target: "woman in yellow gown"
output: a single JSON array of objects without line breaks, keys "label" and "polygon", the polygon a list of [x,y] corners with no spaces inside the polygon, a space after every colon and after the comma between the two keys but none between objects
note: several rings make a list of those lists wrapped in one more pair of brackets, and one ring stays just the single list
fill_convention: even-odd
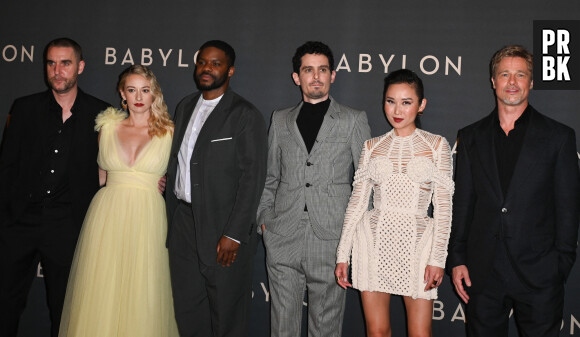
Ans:
[{"label": "woman in yellow gown", "polygon": [[167,250],[165,246],[167,224],[164,200],[158,190],[158,180],[165,174],[172,140],[173,126],[159,85],[153,73],[146,66],[136,65],[129,68],[121,75],[118,87],[128,113],[110,107],[97,116],[95,130],[99,131],[99,147],[98,162],[100,169],[101,184],[106,184],[94,197],[87,213],[77,245],[68,285],[60,328],[59,337],[96,336],[100,337],[121,336],[125,337],[138,336],[165,337],[178,336],[174,315]]}]

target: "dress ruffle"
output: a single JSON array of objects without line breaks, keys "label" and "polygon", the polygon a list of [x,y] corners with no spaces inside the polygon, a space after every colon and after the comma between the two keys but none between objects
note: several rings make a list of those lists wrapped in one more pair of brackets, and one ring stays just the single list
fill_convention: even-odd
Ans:
[{"label": "dress ruffle", "polygon": [[117,123],[127,118],[128,114],[124,111],[117,109],[113,107],[110,107],[98,114],[95,120],[95,128],[94,126],[95,131],[100,131],[104,124],[113,123]]}]

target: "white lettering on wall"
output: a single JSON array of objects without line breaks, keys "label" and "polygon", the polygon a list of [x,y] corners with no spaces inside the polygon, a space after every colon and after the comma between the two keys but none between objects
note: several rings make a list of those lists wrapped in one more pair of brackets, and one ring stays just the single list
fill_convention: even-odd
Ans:
[{"label": "white lettering on wall", "polygon": [[182,61],[182,51],[183,50],[179,49],[179,58],[178,67],[187,67],[190,65],[186,64],[183,64]]},{"label": "white lettering on wall", "polygon": [[465,320],[465,315],[464,311],[463,306],[459,303],[451,319],[451,322],[453,322],[456,320],[460,320],[464,322],[465,324],[466,318]]},{"label": "white lettering on wall", "polygon": [[445,314],[443,310],[444,306],[444,304],[442,301],[438,300],[434,300],[433,304],[433,308],[432,319],[435,320],[443,320],[445,316]]},{"label": "white lettering on wall", "polygon": [[371,59],[371,55],[369,54],[360,54],[359,57],[359,72],[370,72],[372,69]]},{"label": "white lettering on wall", "polygon": [[570,328],[570,335],[574,335],[575,333],[575,328],[580,328],[580,322],[576,319],[574,315],[571,315]]},{"label": "white lettering on wall", "polygon": [[25,46],[21,46],[19,50],[15,45],[7,45],[2,48],[2,59],[7,62],[12,62],[18,59],[19,51],[20,51],[20,63],[24,63],[26,58],[30,63],[34,62],[34,45],[29,46],[28,50]]},{"label": "white lettering on wall", "polygon": [[116,56],[116,49],[111,47],[107,47],[105,50],[105,65],[110,65],[115,64],[117,59]]},{"label": "white lettering on wall", "polygon": [[141,58],[141,64],[146,66],[150,66],[153,62],[152,55],[152,50],[148,48],[144,48],[142,49]]},{"label": "white lettering on wall", "polygon": [[[435,56],[431,55],[426,55],[428,56],[423,57],[420,62],[420,68],[423,73],[427,75],[431,75],[437,72],[439,68],[439,62],[437,58]],[[426,60],[433,60],[435,65],[433,69],[433,70],[430,71],[426,70],[424,65]]]},{"label": "white lettering on wall", "polygon": [[260,282],[261,287],[265,295],[265,301],[268,302],[269,300],[269,292],[264,283],[262,282]]},{"label": "white lettering on wall", "polygon": [[346,70],[347,72],[351,72],[351,70],[347,59],[345,54],[343,53],[338,65],[335,70],[338,72],[340,70]]},{"label": "white lettering on wall", "polygon": [[457,64],[452,63],[452,61],[446,55],[445,71],[445,75],[448,75],[449,71],[449,66],[451,66],[455,71],[458,75],[461,75],[461,56],[458,56],[457,63]]},{"label": "white lettering on wall", "polygon": [[167,65],[167,60],[169,57],[172,51],[172,49],[168,49],[170,50],[166,53],[168,54],[164,54],[162,49],[159,49],[159,52],[162,58],[163,62],[163,67],[166,67]]},{"label": "white lettering on wall", "polygon": [[382,63],[384,67],[384,73],[388,73],[388,68],[390,64],[395,56],[396,55],[392,54],[391,55],[388,61],[389,62],[385,62],[385,60],[382,54],[379,54],[379,58],[380,58]]},{"label": "white lettering on wall", "polygon": [[127,51],[124,57],[122,63],[121,61],[121,65],[129,64],[134,65],[134,63],[132,55],[130,49],[127,49]]},{"label": "white lettering on wall", "polygon": [[25,47],[23,46],[22,45],[21,54],[21,62],[24,62],[24,56],[26,55],[31,63],[33,60],[34,46],[31,46],[30,51],[27,51]]},{"label": "white lettering on wall", "polygon": [[[428,75],[433,75],[440,72],[444,72],[445,77],[451,74],[456,74],[461,76],[462,70],[462,57],[458,55],[455,62],[449,56],[445,56],[444,61],[440,61],[435,55],[426,55],[421,58],[418,64],[411,67],[416,68],[418,67],[423,74]],[[379,53],[378,56],[383,67],[381,69],[384,73],[388,73],[390,68],[398,68],[407,69],[407,55],[405,54],[400,55],[392,54],[388,58],[383,54]],[[358,56],[358,73],[370,73],[374,68],[372,55],[367,53],[360,53]],[[336,68],[336,71],[345,70],[351,73],[351,69],[347,55],[343,53]],[[445,66],[443,71],[441,66],[444,62]]]},{"label": "white lettering on wall", "polygon": [[17,50],[15,46],[13,45],[8,45],[4,47],[2,53],[3,59],[8,62],[11,62],[15,60],[17,56]]},{"label": "white lettering on wall", "polygon": [[[142,48],[138,51],[132,50],[129,48],[124,52],[124,56],[120,64],[121,65],[130,64],[131,65],[135,64],[135,60],[134,55],[140,63],[146,66],[150,66],[157,62],[161,62],[163,67],[167,67],[171,61],[179,67],[186,68],[191,64],[184,62],[189,58],[182,49],[178,49],[176,57],[172,49],[164,50],[160,48],[157,50],[159,54],[155,53],[153,48]],[[105,65],[116,65],[118,62],[117,49],[113,47],[105,47]],[[194,60],[197,55],[197,51],[194,55]],[[119,54],[123,51],[119,50]],[[140,54],[140,58],[136,55]]]},{"label": "white lettering on wall", "polygon": [[[105,65],[116,65],[135,64],[135,60],[148,67],[159,62],[164,68],[172,65],[181,68],[195,66],[198,50],[191,57],[185,49],[140,48],[140,50],[130,49],[120,49],[112,47],[105,47]],[[385,54],[381,53],[375,54],[378,58],[369,53],[358,53],[353,61],[354,71],[360,73],[370,73],[374,71],[378,71],[386,74],[395,69],[407,69],[407,54]],[[450,56],[438,57],[431,55],[424,55],[410,65],[412,69],[417,69],[425,75],[432,75],[439,74],[447,76],[454,75],[462,76],[462,56],[448,57]],[[340,71],[353,72],[349,58],[346,53],[342,53],[335,70]],[[3,56],[5,60],[13,61],[17,56],[18,52],[15,46],[10,45],[3,48]],[[21,59],[27,58],[32,59],[32,51],[23,50]],[[413,55],[412,59],[416,60],[417,56]],[[193,59],[193,64],[189,61]],[[122,54],[124,57],[117,56]]]}]

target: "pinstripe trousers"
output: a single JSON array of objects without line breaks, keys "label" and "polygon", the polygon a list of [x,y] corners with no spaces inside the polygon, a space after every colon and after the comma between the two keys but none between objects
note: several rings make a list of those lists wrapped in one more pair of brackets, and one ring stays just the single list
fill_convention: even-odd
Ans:
[{"label": "pinstripe trousers", "polygon": [[334,275],[336,252],[338,240],[321,240],[315,235],[308,217],[308,213],[304,212],[297,230],[289,236],[282,236],[268,231],[267,227],[263,234],[263,238],[266,248],[266,264],[268,273],[271,303],[271,337],[293,337],[300,336],[301,328],[304,292],[308,290],[308,337],[341,337],[346,292],[336,284]]}]

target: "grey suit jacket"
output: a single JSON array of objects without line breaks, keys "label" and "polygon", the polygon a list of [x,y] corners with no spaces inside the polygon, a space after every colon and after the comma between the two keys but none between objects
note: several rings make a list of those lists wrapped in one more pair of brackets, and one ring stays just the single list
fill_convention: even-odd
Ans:
[{"label": "grey suit jacket", "polygon": [[[256,211],[264,183],[266,167],[266,126],[262,115],[253,105],[230,89],[228,89],[203,126],[197,139],[190,162],[191,178],[191,201],[195,224],[197,250],[202,262],[209,266],[215,264],[217,254],[216,246],[222,235],[239,240],[243,244],[239,249],[256,244]],[[197,92],[184,98],[176,108],[174,137],[168,166],[166,199],[168,219],[168,245],[170,249],[173,224],[173,214],[179,202],[174,192],[178,162],[177,156],[190,118],[201,93]]]},{"label": "grey suit jacket", "polygon": [[331,97],[331,103],[325,116],[312,150],[308,152],[296,122],[303,102],[294,107],[273,112],[268,141],[268,164],[266,182],[258,210],[258,224],[265,224],[267,230],[287,237],[295,232],[306,204],[314,233],[322,240],[339,240],[346,208],[351,192],[351,181],[352,175],[357,166],[364,141],[370,138],[370,130],[365,112],[353,109],[338,103]]}]

